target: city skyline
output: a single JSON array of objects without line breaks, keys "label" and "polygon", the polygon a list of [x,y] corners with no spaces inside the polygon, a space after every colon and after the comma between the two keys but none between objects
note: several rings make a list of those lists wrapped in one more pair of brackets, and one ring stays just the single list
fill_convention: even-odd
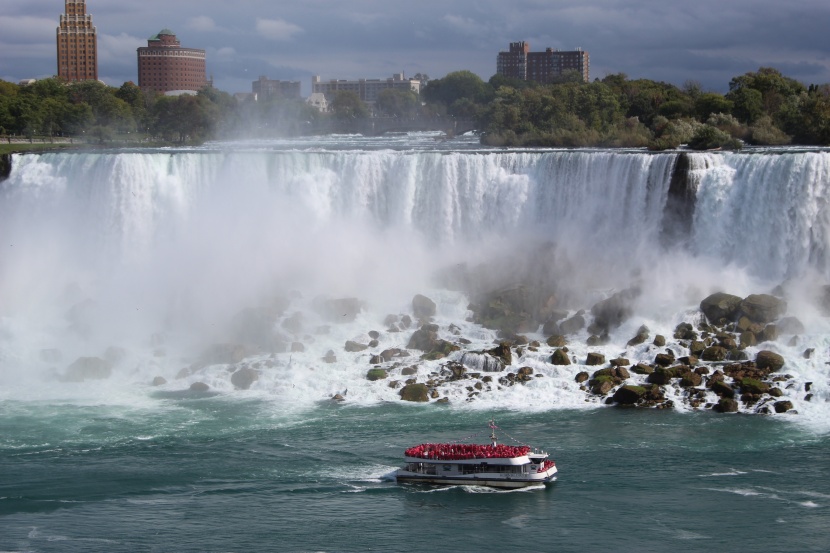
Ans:
[{"label": "city skyline", "polygon": [[[591,80],[622,71],[631,78],[644,78],[682,85],[686,80],[698,81],[705,89],[725,92],[732,77],[769,65],[806,84],[830,82],[830,55],[822,38],[830,18],[830,3],[813,0],[798,0],[784,4],[767,0],[735,0],[727,4],[706,0],[689,5],[669,5],[653,0],[631,0],[623,6],[607,0],[587,0],[579,3],[521,0],[508,4],[491,1],[424,2],[415,7],[397,1],[355,0],[347,4],[323,0],[285,5],[256,0],[218,5],[192,0],[173,3],[150,0],[135,4],[106,0],[87,0],[87,11],[94,16],[99,38],[99,79],[115,87],[126,81],[138,82],[135,51],[161,28],[170,28],[188,46],[206,49],[208,77],[213,76],[218,89],[244,93],[261,74],[273,79],[302,81],[305,95],[309,94],[311,77],[319,74],[323,79],[380,78],[403,71],[408,77],[420,72],[435,78],[456,70],[469,69],[486,80],[496,73],[496,56],[509,42],[528,41],[536,48],[583,49],[591,53]],[[45,78],[56,74],[54,35],[65,2],[59,0],[6,0],[0,24],[0,78],[14,82],[26,78]]]}]

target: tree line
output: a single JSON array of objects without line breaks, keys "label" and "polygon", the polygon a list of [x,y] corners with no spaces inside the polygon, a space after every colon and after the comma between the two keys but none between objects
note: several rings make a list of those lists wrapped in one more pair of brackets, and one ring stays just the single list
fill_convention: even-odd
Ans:
[{"label": "tree line", "polygon": [[273,96],[256,101],[242,100],[208,86],[193,95],[169,96],[144,92],[131,81],[114,88],[97,81],[69,83],[53,77],[22,86],[0,80],[0,135],[81,137],[88,141],[105,143],[113,140],[199,143],[208,139],[308,135],[322,119],[352,119],[380,116],[407,118],[450,116],[474,120],[482,132],[482,143],[494,146],[581,147],[647,147],[656,151],[686,144],[695,149],[739,148],[743,145],[830,145],[830,84],[806,86],[770,67],[732,78],[727,94],[704,91],[699,84],[689,81],[682,86],[613,74],[586,84],[578,74],[566,74],[556,83],[544,85],[496,76],[485,82],[471,71],[457,71],[435,80],[419,74],[425,84],[419,94],[409,90],[390,89],[382,92],[370,109],[354,92],[340,91],[332,99],[325,115],[302,100]]},{"label": "tree line", "polygon": [[647,147],[654,150],[674,148],[684,143],[695,149],[740,148],[743,144],[762,145],[830,145],[830,85],[804,85],[772,68],[763,67],[732,79],[726,94],[704,91],[700,85],[690,81],[682,87],[644,79],[630,79],[624,74],[616,74],[588,83],[581,82],[578,75],[564,75],[560,82],[544,85],[496,76],[485,82],[469,71],[459,71],[429,83],[423,93],[427,101],[439,102],[453,115],[473,118],[478,121],[483,143],[496,146],[584,147]]}]

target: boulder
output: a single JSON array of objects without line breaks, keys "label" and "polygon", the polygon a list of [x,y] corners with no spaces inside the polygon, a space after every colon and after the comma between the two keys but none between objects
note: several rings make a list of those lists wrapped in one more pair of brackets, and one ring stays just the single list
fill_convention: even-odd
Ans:
[{"label": "boulder", "polygon": [[666,338],[662,335],[656,335],[653,341],[653,345],[657,347],[665,347],[666,343]]},{"label": "boulder", "polygon": [[650,383],[660,385],[665,385],[670,383],[672,379],[677,376],[676,371],[672,368],[659,366],[654,371],[654,372],[648,375],[647,380]]},{"label": "boulder", "polygon": [[167,384],[167,380],[160,376],[158,376],[154,378],[152,382],[152,386],[161,386]]},{"label": "boulder", "polygon": [[723,413],[733,413],[738,411],[739,405],[737,401],[731,398],[724,397],[720,399],[716,405],[714,406],[714,410]]},{"label": "boulder", "polygon": [[202,382],[195,382],[188,388],[192,392],[206,392],[210,390],[210,387],[206,383]]},{"label": "boulder", "polygon": [[648,339],[649,335],[649,329],[644,325],[639,328],[637,334],[633,338],[628,341],[627,345],[630,347],[642,344]]},{"label": "boulder", "polygon": [[328,364],[332,364],[337,362],[337,358],[333,350],[328,350],[328,351],[324,357],[323,356],[323,361]]},{"label": "boulder", "polygon": [[637,403],[642,399],[646,392],[645,387],[630,385],[626,385],[619,388],[613,395],[613,399],[616,403],[624,405],[632,405]]},{"label": "boulder", "polygon": [[97,357],[80,357],[67,368],[62,380],[70,382],[82,382],[88,380],[103,380],[109,378],[112,372],[112,365],[104,359]]},{"label": "boulder", "polygon": [[512,365],[512,354],[511,347],[509,342],[501,342],[497,347],[485,352],[492,356],[501,360],[505,366]]},{"label": "boulder", "polygon": [[416,383],[414,384],[409,384],[405,386],[400,390],[399,395],[403,401],[418,402],[429,402],[429,391],[425,383]]},{"label": "boulder", "polygon": [[581,384],[589,380],[590,376],[588,372],[582,371],[576,375],[575,380],[576,383]]},{"label": "boulder", "polygon": [[701,385],[703,380],[701,375],[694,372],[689,371],[684,373],[681,378],[680,385],[685,388],[697,387]]},{"label": "boulder", "polygon": [[779,401],[774,403],[774,408],[776,413],[784,413],[793,409],[794,407],[791,401],[785,400],[783,401]]},{"label": "boulder", "polygon": [[650,366],[643,363],[639,363],[631,368],[631,372],[642,375],[648,375],[654,373],[654,368]]},{"label": "boulder", "polygon": [[722,320],[731,321],[737,317],[742,301],[740,297],[721,292],[718,292],[707,297],[700,303],[700,308],[710,323],[720,323]]},{"label": "boulder", "polygon": [[765,350],[758,352],[755,363],[758,368],[768,370],[771,372],[777,372],[781,370],[785,363],[784,358],[780,355],[771,351]]},{"label": "boulder", "polygon": [[701,357],[704,361],[713,362],[717,362],[726,360],[728,352],[728,350],[721,346],[710,346],[703,351]]},{"label": "boulder", "polygon": [[235,388],[245,390],[249,389],[252,384],[258,380],[260,375],[258,371],[254,369],[246,367],[242,367],[231,375],[231,382]]},{"label": "boulder", "polygon": [[780,334],[794,335],[803,334],[806,330],[802,322],[797,317],[784,317],[776,323],[777,328]]},{"label": "boulder", "polygon": [[711,383],[711,388],[712,392],[719,396],[727,398],[734,398],[735,390],[728,384],[723,381],[715,381]]},{"label": "boulder", "polygon": [[553,365],[557,365],[562,366],[572,364],[568,356],[567,352],[560,348],[555,350],[552,355],[550,361]]},{"label": "boulder", "polygon": [[572,317],[564,321],[559,324],[559,332],[563,335],[572,335],[582,330],[585,326],[585,319],[581,314],[577,314]]},{"label": "boulder", "polygon": [[368,345],[361,344],[354,341],[347,341],[344,347],[345,351],[350,352],[360,352],[368,349]]},{"label": "boulder", "polygon": [[547,341],[547,345],[551,347],[558,348],[565,347],[568,343],[567,339],[563,335],[557,334],[549,337]]},{"label": "boulder", "polygon": [[429,298],[423,295],[419,294],[412,299],[412,307],[413,313],[416,319],[427,320],[436,315],[436,304]]},{"label": "boulder", "polygon": [[752,321],[761,324],[771,323],[780,317],[786,312],[787,304],[785,301],[768,294],[758,294],[749,296],[742,301],[740,305],[740,311]]},{"label": "boulder", "polygon": [[630,288],[617,293],[605,300],[599,302],[592,307],[591,311],[594,318],[594,325],[605,331],[611,330],[617,327],[629,318],[633,313],[632,305],[640,294],[640,290],[635,288]]},{"label": "boulder", "polygon": [[593,352],[587,353],[586,365],[590,366],[594,366],[601,365],[605,364],[605,356],[599,353]]},{"label": "boulder", "polygon": [[591,389],[591,392],[596,395],[606,395],[614,388],[614,384],[610,377],[602,377],[604,378],[597,379]]},{"label": "boulder", "polygon": [[741,393],[758,395],[766,393],[770,391],[770,385],[757,379],[749,378],[743,378],[740,382]]},{"label": "boulder", "polygon": [[202,353],[192,368],[194,371],[210,365],[223,364],[233,364],[238,363],[247,357],[255,354],[257,350],[243,344],[233,343],[219,343],[211,346]]},{"label": "boulder", "polygon": [[373,368],[368,371],[366,376],[367,380],[372,381],[383,380],[387,378],[388,374],[386,370],[378,368]]}]

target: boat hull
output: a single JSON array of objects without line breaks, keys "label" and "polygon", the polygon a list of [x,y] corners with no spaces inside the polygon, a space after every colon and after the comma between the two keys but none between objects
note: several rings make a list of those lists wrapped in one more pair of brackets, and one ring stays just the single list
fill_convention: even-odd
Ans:
[{"label": "boat hull", "polygon": [[397,471],[396,476],[397,483],[406,483],[447,486],[480,486],[505,489],[517,489],[532,486],[545,485],[556,480],[556,470],[545,475],[540,474],[538,478],[526,478],[514,477],[510,478],[484,475],[458,476],[444,476],[417,474],[405,471]]}]

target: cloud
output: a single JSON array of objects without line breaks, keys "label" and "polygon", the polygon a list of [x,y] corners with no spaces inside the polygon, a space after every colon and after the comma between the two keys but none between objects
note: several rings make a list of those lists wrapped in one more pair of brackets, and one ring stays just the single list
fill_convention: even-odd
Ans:
[{"label": "cloud", "polygon": [[4,42],[13,43],[22,43],[29,44],[43,41],[45,37],[51,37],[53,42],[58,24],[57,19],[49,19],[41,17],[21,16],[0,16],[0,36],[2,36]]},{"label": "cloud", "polygon": [[186,23],[186,28],[197,31],[208,32],[216,30],[217,28],[215,21],[209,16],[203,15],[189,18]]},{"label": "cloud", "polygon": [[270,40],[285,41],[291,40],[294,36],[306,32],[302,28],[298,26],[281,19],[267,19],[257,18],[256,25],[257,32],[263,37]]}]

